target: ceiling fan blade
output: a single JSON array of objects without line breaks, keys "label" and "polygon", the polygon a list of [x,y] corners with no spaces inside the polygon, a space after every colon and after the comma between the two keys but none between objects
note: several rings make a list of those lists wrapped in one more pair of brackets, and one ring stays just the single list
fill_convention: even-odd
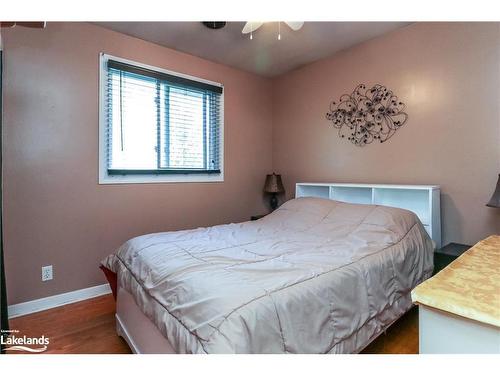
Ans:
[{"label": "ceiling fan blade", "polygon": [[297,30],[301,29],[304,23],[303,21],[285,21],[285,22],[293,31],[297,31]]},{"label": "ceiling fan blade", "polygon": [[45,28],[46,24],[46,22],[18,22],[15,21],[11,22],[0,22],[0,27],[8,27],[10,28],[16,26],[21,26],[31,28]]},{"label": "ceiling fan blade", "polygon": [[243,28],[242,31],[243,34],[247,34],[256,30],[263,25],[264,22],[262,22],[248,21]]},{"label": "ceiling fan blade", "polygon": [[46,22],[16,22],[15,24],[19,26],[21,26],[31,28],[45,28],[46,24]]}]

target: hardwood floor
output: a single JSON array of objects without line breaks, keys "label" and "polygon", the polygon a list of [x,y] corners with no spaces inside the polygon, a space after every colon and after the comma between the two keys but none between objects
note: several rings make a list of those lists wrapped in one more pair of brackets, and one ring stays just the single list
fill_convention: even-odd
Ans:
[{"label": "hardwood floor", "polygon": [[[131,352],[124,340],[116,334],[114,313],[115,309],[115,304],[111,295],[104,296],[17,318],[10,320],[11,329],[19,330],[19,335],[37,337],[44,335],[51,340],[45,353],[102,354],[122,354]],[[388,354],[413,354],[418,353],[418,316],[417,311],[415,307],[394,324],[389,329],[366,348],[362,353],[373,354],[381,353]]]},{"label": "hardwood floor", "polygon": [[[51,340],[46,353],[58,353],[91,354],[102,353],[113,354],[132,353],[123,339],[116,334],[115,327],[115,304],[112,295],[103,296],[24,316],[10,320],[10,329],[19,329],[19,335],[37,337],[44,335]],[[23,352],[10,352],[14,354]]]},{"label": "hardwood floor", "polygon": [[391,326],[386,332],[387,333],[381,335],[366,348],[364,349],[363,354],[418,354],[419,350],[418,331],[418,311],[417,307],[414,307]]}]

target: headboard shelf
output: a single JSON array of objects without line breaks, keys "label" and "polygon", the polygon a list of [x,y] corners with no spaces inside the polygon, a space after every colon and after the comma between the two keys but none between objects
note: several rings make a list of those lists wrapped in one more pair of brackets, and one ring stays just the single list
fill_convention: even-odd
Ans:
[{"label": "headboard shelf", "polygon": [[316,197],[335,200],[350,203],[382,205],[406,209],[412,211],[418,216],[424,227],[439,249],[441,245],[440,198],[440,187],[437,185],[408,185],[386,184],[364,184],[342,183],[296,183],[296,197]]}]

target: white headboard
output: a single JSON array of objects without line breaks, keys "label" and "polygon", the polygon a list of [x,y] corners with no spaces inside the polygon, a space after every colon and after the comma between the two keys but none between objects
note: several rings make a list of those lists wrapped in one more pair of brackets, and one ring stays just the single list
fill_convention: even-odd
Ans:
[{"label": "white headboard", "polygon": [[380,184],[361,184],[339,183],[296,183],[296,197],[317,197],[341,201],[351,203],[382,205],[406,209],[412,211],[417,215],[432,239],[436,244],[437,248],[441,248],[441,226],[440,203],[440,187],[437,185],[402,185]]}]

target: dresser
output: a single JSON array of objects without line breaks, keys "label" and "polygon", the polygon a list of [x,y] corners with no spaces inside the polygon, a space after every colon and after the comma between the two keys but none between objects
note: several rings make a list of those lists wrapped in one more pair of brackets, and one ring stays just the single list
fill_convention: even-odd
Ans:
[{"label": "dresser", "polygon": [[472,354],[487,353],[500,353],[500,236],[494,235],[479,242],[434,276],[417,286],[411,293],[412,299],[419,307],[419,348],[421,354],[436,353],[442,354],[453,353],[468,353]]}]

